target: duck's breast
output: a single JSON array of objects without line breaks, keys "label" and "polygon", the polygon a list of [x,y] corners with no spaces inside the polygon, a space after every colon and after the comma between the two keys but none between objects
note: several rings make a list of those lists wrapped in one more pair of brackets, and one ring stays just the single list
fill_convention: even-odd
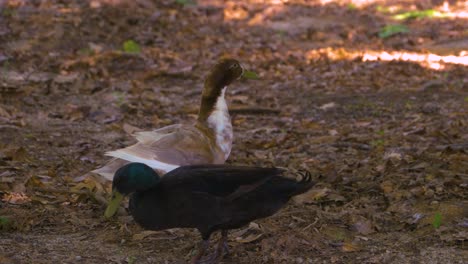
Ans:
[{"label": "duck's breast", "polygon": [[226,88],[224,88],[215,105],[214,109],[209,116],[207,120],[209,126],[214,132],[216,140],[216,146],[220,149],[223,154],[225,161],[229,156],[231,151],[233,138],[233,132],[232,128],[231,119],[226,102],[224,98],[224,95]]}]

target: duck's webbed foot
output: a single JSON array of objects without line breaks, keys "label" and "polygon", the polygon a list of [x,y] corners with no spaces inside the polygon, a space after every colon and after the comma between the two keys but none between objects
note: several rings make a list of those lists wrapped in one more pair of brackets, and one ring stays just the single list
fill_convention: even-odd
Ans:
[{"label": "duck's webbed foot", "polygon": [[221,237],[219,241],[218,242],[215,252],[211,254],[205,258],[202,258],[205,253],[209,247],[209,238],[205,237],[203,241],[202,241],[200,245],[198,254],[192,258],[191,263],[192,264],[213,264],[217,263],[223,258],[225,254],[229,254],[229,250],[227,241],[228,239],[228,231],[226,230],[222,230],[221,233]]},{"label": "duck's webbed foot", "polygon": [[200,244],[197,255],[196,255],[192,258],[190,263],[193,264],[198,264],[203,262],[200,262],[202,257],[205,253],[207,250],[209,246],[209,238],[207,239],[202,241]]},{"label": "duck's webbed foot", "polygon": [[226,230],[222,230],[221,233],[221,238],[218,243],[217,247],[216,252],[217,257],[221,258],[225,255],[228,255],[229,253],[229,247],[227,242],[228,238],[228,231]]},{"label": "duck's webbed foot", "polygon": [[225,254],[229,254],[229,251],[227,242],[227,238],[228,232],[222,229],[221,234],[221,238],[218,243],[215,252],[206,257],[206,258],[199,260],[198,264],[213,264],[217,263],[223,258]]}]

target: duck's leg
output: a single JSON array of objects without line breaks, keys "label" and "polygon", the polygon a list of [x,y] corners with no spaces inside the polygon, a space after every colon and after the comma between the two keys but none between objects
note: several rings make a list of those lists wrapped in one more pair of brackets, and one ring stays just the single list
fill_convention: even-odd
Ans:
[{"label": "duck's leg", "polygon": [[216,250],[216,254],[218,258],[222,258],[224,254],[229,254],[229,249],[227,241],[228,239],[228,231],[226,230],[222,230],[221,233],[221,238],[218,243],[217,249]]},{"label": "duck's leg", "polygon": [[221,237],[216,248],[215,252],[203,259],[199,260],[198,264],[212,264],[217,263],[221,260],[224,255],[229,253],[227,241],[228,237],[228,231],[226,230],[222,230],[221,233]]},{"label": "duck's leg", "polygon": [[195,264],[199,263],[199,262],[206,251],[208,249],[209,245],[209,238],[205,239],[203,239],[203,240],[200,244],[198,251],[198,254],[194,256],[191,260],[191,264]]}]

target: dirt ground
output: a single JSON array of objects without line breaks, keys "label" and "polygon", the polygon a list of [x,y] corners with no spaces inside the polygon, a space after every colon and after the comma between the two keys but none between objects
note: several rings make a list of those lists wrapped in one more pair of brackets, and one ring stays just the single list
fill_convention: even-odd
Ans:
[{"label": "dirt ground", "polygon": [[[134,143],[130,133],[139,129],[147,130],[175,123],[189,123],[195,120],[205,73],[222,56],[232,56],[260,75],[260,80],[239,81],[229,87],[227,94],[235,135],[233,150],[227,163],[286,167],[292,172],[304,168],[321,177],[312,191],[293,200],[275,216],[260,220],[230,234],[230,254],[221,263],[468,263],[468,41],[467,4],[463,1],[384,1],[273,1],[91,0],[59,1],[0,0],[0,263],[185,263],[194,254],[199,235],[193,230],[143,231],[124,211],[113,221],[103,220],[103,211],[110,186],[87,173],[108,161],[103,152]],[[447,15],[396,20],[394,15],[409,11],[433,9]],[[407,31],[385,38],[380,34],[384,25],[405,24]]]}]

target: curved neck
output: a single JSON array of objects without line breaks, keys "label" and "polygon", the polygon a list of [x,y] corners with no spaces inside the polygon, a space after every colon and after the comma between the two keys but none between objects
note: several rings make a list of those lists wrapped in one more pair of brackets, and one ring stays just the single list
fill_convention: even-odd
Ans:
[{"label": "curved neck", "polygon": [[[206,122],[211,113],[214,111],[219,100],[224,100],[224,97],[225,91],[227,87],[225,87],[221,89],[214,89],[219,91],[219,93],[207,95],[206,96],[204,91],[201,101],[200,108],[198,115],[198,121],[202,122]],[[207,90],[206,88],[205,86],[205,90]]]}]

